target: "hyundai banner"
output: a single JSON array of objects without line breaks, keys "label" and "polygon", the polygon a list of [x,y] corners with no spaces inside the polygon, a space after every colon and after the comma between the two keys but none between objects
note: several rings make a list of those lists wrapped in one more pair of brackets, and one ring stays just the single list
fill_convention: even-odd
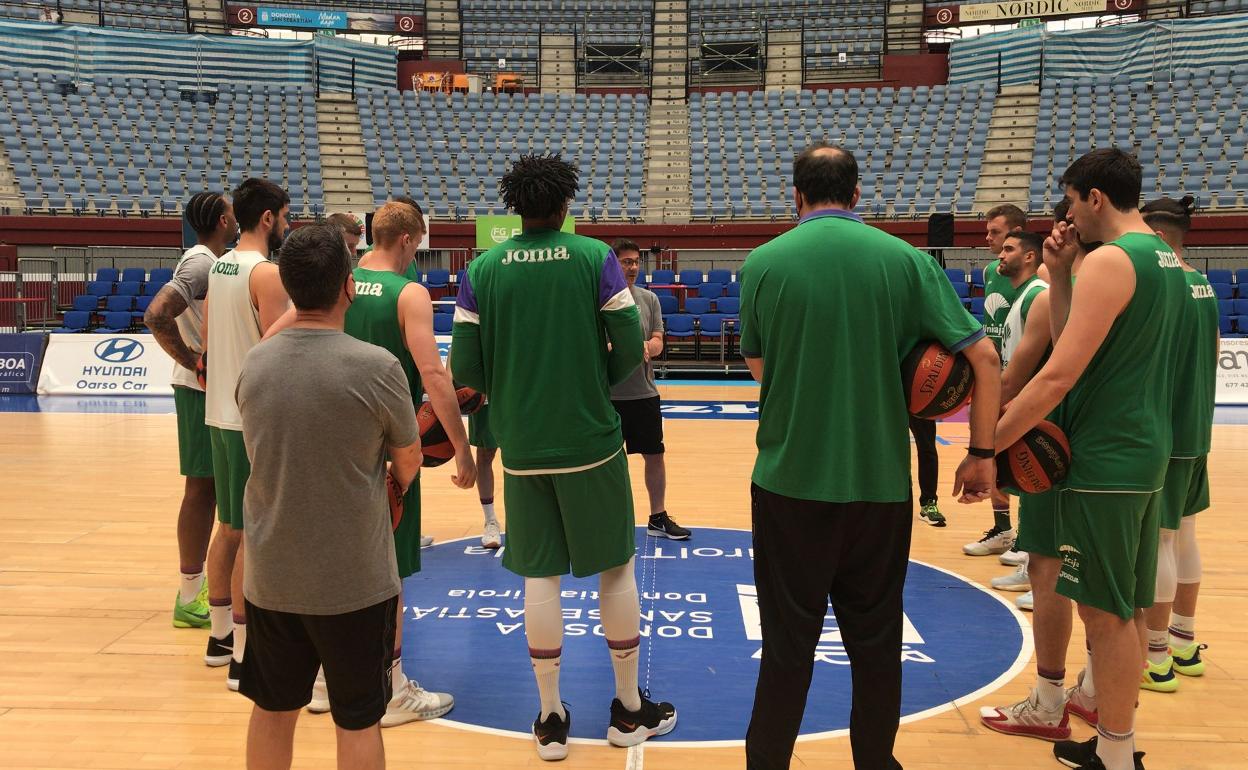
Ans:
[{"label": "hyundai banner", "polygon": [[170,380],[174,363],[150,335],[73,335],[50,335],[38,384],[39,395],[85,394],[126,396],[133,395],[172,395]]}]

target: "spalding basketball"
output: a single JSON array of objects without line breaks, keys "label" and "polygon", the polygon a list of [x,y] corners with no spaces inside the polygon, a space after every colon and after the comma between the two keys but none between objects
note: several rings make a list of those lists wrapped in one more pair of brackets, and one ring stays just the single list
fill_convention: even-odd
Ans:
[{"label": "spalding basketball", "polygon": [[206,350],[198,357],[195,369],[195,375],[200,388],[206,391],[208,363],[208,355]]},{"label": "spalding basketball", "polygon": [[911,414],[926,419],[937,419],[949,416],[961,409],[970,400],[974,383],[973,370],[964,355],[952,353],[940,343],[933,341],[925,341],[918,344],[905,358],[902,363],[903,384],[906,389],[907,404]]},{"label": "spalding basketball", "polygon": [[1068,441],[1063,431],[1051,421],[1042,420],[1015,443],[997,456],[998,489],[1031,494],[1045,492],[1068,476],[1072,459]]},{"label": "spalding basketball", "polygon": [[397,530],[402,519],[404,507],[404,494],[399,484],[391,472],[387,471],[386,479],[388,503],[392,521],[392,529]]},{"label": "spalding basketball", "polygon": [[[422,445],[423,467],[438,467],[454,457],[455,450],[444,428],[438,419],[431,402],[425,401],[417,411],[417,421]],[[479,410],[483,402],[481,394],[467,387],[457,388],[456,394],[461,414],[471,414]]]}]

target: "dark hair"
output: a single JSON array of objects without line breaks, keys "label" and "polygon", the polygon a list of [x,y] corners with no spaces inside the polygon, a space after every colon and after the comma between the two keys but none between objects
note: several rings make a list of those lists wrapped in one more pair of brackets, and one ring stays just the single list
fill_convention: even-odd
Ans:
[{"label": "dark hair", "polygon": [[612,251],[618,256],[622,251],[630,251],[637,252],[639,259],[641,254],[641,249],[634,241],[624,238],[619,238],[611,246]]},{"label": "dark hair", "polygon": [[279,271],[281,281],[295,307],[300,310],[328,310],[333,308],[350,272],[350,262],[341,228],[328,224],[312,224],[298,228],[283,242]]},{"label": "dark hair", "polygon": [[1018,239],[1024,252],[1029,251],[1033,251],[1037,254],[1038,261],[1042,261],[1043,255],[1043,238],[1037,234],[1027,231],[1015,229],[1011,231],[1005,236],[1007,239],[1011,238]]},{"label": "dark hair", "polygon": [[265,211],[272,211],[275,218],[290,201],[288,194],[281,187],[266,179],[253,177],[245,180],[233,191],[234,214],[242,232],[254,230],[258,225]]},{"label": "dark hair", "polygon": [[1018,206],[1011,204],[1000,204],[987,211],[985,215],[985,220],[990,220],[999,217],[1004,217],[1010,230],[1019,230],[1026,226],[1027,220],[1026,214]]},{"label": "dark hair", "polygon": [[[854,192],[859,180],[858,166],[853,155],[842,147],[825,142],[816,142],[801,152],[794,161],[793,174],[794,186],[809,203],[838,203],[848,205],[853,201]],[[834,152],[823,152],[830,149]]]},{"label": "dark hair", "polygon": [[221,217],[225,212],[226,203],[223,194],[211,192],[202,192],[193,196],[184,207],[184,217],[187,223],[197,235],[202,239],[210,237],[215,233]]},{"label": "dark hair", "polygon": [[522,155],[500,179],[499,189],[505,205],[525,219],[547,219],[558,215],[579,189],[578,170],[574,165],[565,161],[557,154]]},{"label": "dark hair", "polygon": [[1185,234],[1190,231],[1192,216],[1196,209],[1194,196],[1186,195],[1179,200],[1165,197],[1146,203],[1141,209],[1145,222],[1150,226],[1166,226],[1175,227]]},{"label": "dark hair", "polygon": [[330,215],[326,218],[326,223],[337,226],[346,234],[359,236],[363,234],[363,227],[357,218],[351,214],[338,212]]},{"label": "dark hair", "polygon": [[411,197],[404,195],[397,195],[392,197],[393,202],[403,203],[415,209],[418,214],[423,218],[424,216],[424,212],[420,205]]},{"label": "dark hair", "polygon": [[1086,200],[1092,189],[1100,190],[1119,212],[1137,210],[1141,193],[1142,171],[1140,163],[1134,155],[1117,148],[1104,148],[1089,152],[1071,164],[1059,180],[1061,186],[1072,189],[1079,195],[1081,200]]},{"label": "dark hair", "polygon": [[[1068,199],[1063,197],[1054,205],[1054,223],[1061,222],[1067,222],[1069,214],[1070,204]],[[1104,244],[1100,242],[1087,243],[1078,238],[1080,247],[1085,253],[1089,253]]]}]

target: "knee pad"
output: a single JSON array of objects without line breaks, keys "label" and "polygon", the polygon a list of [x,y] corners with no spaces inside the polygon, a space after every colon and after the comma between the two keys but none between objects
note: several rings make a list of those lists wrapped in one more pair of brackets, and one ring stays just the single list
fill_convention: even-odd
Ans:
[{"label": "knee pad", "polygon": [[1184,584],[1200,583],[1202,577],[1202,567],[1199,549],[1196,539],[1195,516],[1188,516],[1183,518],[1177,537],[1175,550],[1177,582]]},{"label": "knee pad", "polygon": [[1174,601],[1177,588],[1177,580],[1175,550],[1176,532],[1169,530],[1162,530],[1159,543],[1154,601],[1158,603],[1170,603]]}]

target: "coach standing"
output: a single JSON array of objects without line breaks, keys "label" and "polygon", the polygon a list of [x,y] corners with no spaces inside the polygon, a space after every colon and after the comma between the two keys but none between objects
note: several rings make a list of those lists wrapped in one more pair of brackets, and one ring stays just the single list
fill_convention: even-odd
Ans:
[{"label": "coach standing", "polygon": [[355,286],[342,233],[333,225],[309,225],[290,235],[282,249],[279,276],[297,311],[293,326],[254,347],[245,359],[236,393],[252,470],[246,489],[245,512],[248,556],[245,564],[244,589],[250,626],[239,691],[255,702],[248,733],[247,766],[253,770],[290,767],[295,725],[301,709],[309,702],[318,667],[323,665],[337,734],[339,769],[379,770],[385,766],[379,723],[391,698],[390,670],[395,642],[399,582],[385,478],[387,454],[401,488],[409,486],[422,459],[413,403],[402,367],[390,352],[344,334],[344,320]]},{"label": "coach standing", "polygon": [[1000,362],[981,325],[968,314],[935,260],[904,242],[866,224],[852,210],[860,196],[857,163],[847,150],[820,142],[801,153],[793,166],[799,225],[753,251],[741,270],[742,350],[753,377],[761,383],[758,453],[752,479],[754,567],[764,645],[746,750],[750,770],[788,769],[802,717],[830,597],[851,667],[853,686],[850,732],[856,769],[889,770],[902,767],[892,756],[901,703],[902,591],[908,563],[912,510],[907,410],[899,362],[920,340],[933,339],[967,356],[978,383],[970,419],[971,445],[955,476],[954,493],[964,503],[986,499],[995,477],[993,436],[999,408]]}]

